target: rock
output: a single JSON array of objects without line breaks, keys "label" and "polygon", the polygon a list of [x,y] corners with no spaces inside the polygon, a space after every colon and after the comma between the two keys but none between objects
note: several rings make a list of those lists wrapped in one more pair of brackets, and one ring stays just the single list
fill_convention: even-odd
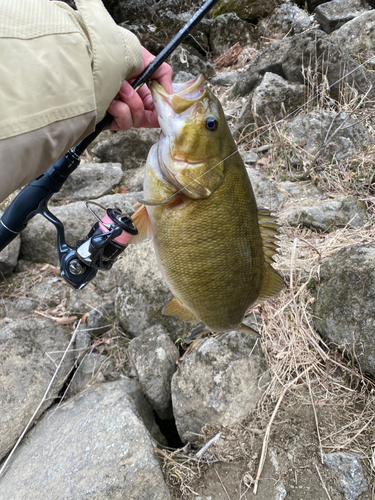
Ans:
[{"label": "rock", "polygon": [[210,45],[213,56],[216,58],[224,54],[227,50],[238,42],[243,47],[247,45],[252,45],[255,41],[255,30],[254,26],[241,19],[234,13],[220,15],[214,19],[210,28]]},{"label": "rock", "polygon": [[[35,262],[45,262],[55,265],[59,265],[56,243],[56,230],[53,224],[43,217],[37,216],[31,220],[21,234],[21,255],[23,259]],[[68,245],[75,246],[78,240],[84,240],[90,229],[95,224],[96,220],[87,208],[85,202],[76,202],[67,205],[51,207],[51,212],[61,220],[65,227],[65,234]],[[108,208],[118,207],[124,212],[131,210],[133,205],[136,201],[137,195],[129,193],[123,194],[108,195],[96,200],[96,202]],[[102,217],[103,213],[100,209],[93,207]]]},{"label": "rock", "polygon": [[195,324],[180,320],[173,316],[163,316],[161,312],[163,307],[170,301],[171,294],[159,269],[151,242],[137,245],[129,245],[126,251],[126,257],[118,263],[118,289],[115,301],[116,316],[124,330],[133,336],[140,336],[147,328],[157,325],[162,325],[168,332],[174,341],[179,335],[190,334]]},{"label": "rock", "polygon": [[[17,320],[10,323],[0,330],[0,451],[0,461],[15,443],[39,405],[56,369],[55,361],[59,362],[69,342],[69,337],[63,327],[48,319],[43,318],[23,320]],[[46,400],[36,415],[36,419],[49,407],[57,396],[74,362],[72,350],[67,353]],[[16,498],[10,494],[7,498]],[[3,493],[3,484],[1,490]]]},{"label": "rock", "polygon": [[234,85],[239,77],[239,76],[238,72],[234,71],[229,71],[231,72],[226,72],[219,74],[211,79],[211,82],[213,85],[228,86]]},{"label": "rock", "polygon": [[256,164],[259,159],[259,158],[258,154],[253,151],[241,150],[240,149],[240,153],[243,160],[245,164]]},{"label": "rock", "polygon": [[107,332],[114,320],[115,313],[114,306],[114,302],[108,302],[100,306],[98,306],[90,311],[87,316],[86,321],[86,325],[88,330],[92,331],[92,336],[97,337]]},{"label": "rock", "polygon": [[15,268],[17,264],[19,254],[21,245],[21,241],[20,237],[16,237],[10,244],[1,251],[0,256],[0,281],[7,277],[11,275]]},{"label": "rock", "polygon": [[92,387],[79,396],[49,414],[29,433],[28,437],[17,450],[8,470],[2,479],[0,499],[25,498],[32,500],[43,498],[57,498],[64,500],[75,498],[85,500],[123,499],[125,494],[128,499],[145,500],[169,500],[170,496],[158,462],[154,454],[154,448],[149,435],[137,412],[134,402],[127,394],[125,381],[117,381]]},{"label": "rock", "polygon": [[321,4],[315,9],[315,16],[316,20],[320,25],[323,31],[329,34],[351,20],[370,10],[370,7],[365,0],[334,0]]},{"label": "rock", "polygon": [[113,133],[96,144],[91,150],[94,154],[104,162],[114,162],[122,164],[123,170],[138,168],[141,162],[146,161],[150,148],[158,141],[160,133],[159,129],[153,129],[142,128],[138,129],[133,129],[126,131],[121,131]]},{"label": "rock", "polygon": [[324,337],[348,353],[348,357],[355,356],[353,362],[358,363],[363,371],[375,375],[375,349],[373,332],[375,328],[375,244],[355,245],[349,246],[337,252],[322,262],[320,272],[320,280],[314,308],[315,325],[318,332]]},{"label": "rock", "polygon": [[177,429],[183,442],[199,442],[199,433],[205,424],[228,426],[241,423],[258,402],[262,394],[261,385],[259,378],[263,376],[267,366],[264,356],[255,338],[248,334],[233,332],[221,335],[218,339],[211,338],[199,344],[183,361],[172,379],[172,400]]},{"label": "rock", "polygon": [[173,72],[175,74],[182,71],[194,74],[196,77],[200,72],[208,79],[215,75],[216,71],[213,65],[205,59],[195,50],[191,47],[185,45],[181,45],[176,48],[167,61],[172,66]]},{"label": "rock", "polygon": [[116,1],[112,0],[104,0],[104,4],[107,9],[116,22],[117,24],[125,21],[129,23],[149,23],[159,6],[156,0],[135,0],[130,3],[125,0],[120,0]]},{"label": "rock", "polygon": [[347,86],[353,86],[360,89],[364,93],[368,92],[368,96],[375,96],[375,77],[372,72],[362,67],[358,68],[358,63],[346,56],[327,34],[320,30],[310,30],[275,42],[258,56],[248,69],[242,72],[232,91],[233,96],[243,96],[249,94],[259,83],[262,76],[267,72],[277,74],[289,82],[307,84],[306,65],[313,70],[316,85],[328,80],[330,87],[330,96],[337,100],[342,96],[343,89]]},{"label": "rock", "polygon": [[172,419],[171,391],[171,380],[176,368],[176,363],[180,356],[177,347],[171,340],[167,334],[163,333],[163,328],[150,328],[150,329],[130,342],[128,350],[129,359],[134,366],[143,392],[161,419]]},{"label": "rock", "polygon": [[358,67],[358,63],[343,53],[327,34],[319,30],[311,30],[294,36],[282,41],[282,43],[287,49],[284,57],[282,61],[282,76],[287,80],[292,82],[307,83],[306,71],[309,67],[314,74],[315,86],[328,81],[330,86],[329,93],[333,99],[340,100],[348,87],[351,94],[351,87],[358,89],[364,94],[368,91],[368,97],[375,95],[375,75],[370,71],[362,67]]},{"label": "rock", "polygon": [[260,172],[256,169],[247,167],[246,169],[250,179],[254,192],[258,208],[268,208],[274,211],[280,208],[283,204],[287,198],[279,189]]},{"label": "rock", "polygon": [[363,472],[361,461],[362,457],[348,453],[340,452],[338,453],[323,454],[323,461],[335,474],[341,487],[344,491],[345,500],[355,500],[363,493],[368,492],[368,484]]},{"label": "rock", "polygon": [[258,86],[257,86],[252,94],[250,102],[246,104],[246,112],[241,112],[236,124],[236,129],[242,131],[249,122],[255,122],[258,127],[268,124],[276,120],[280,120],[287,115],[294,112],[304,103],[306,89],[305,85],[292,83],[285,80],[280,76],[272,73],[267,72]]},{"label": "rock", "polygon": [[278,183],[278,187],[290,194],[292,198],[298,199],[300,201],[307,199],[321,199],[323,194],[317,186],[311,181],[305,181],[295,182],[286,181]]},{"label": "rock", "polygon": [[271,15],[267,25],[270,25],[274,28],[276,28],[286,35],[298,34],[311,27],[312,23],[310,17],[306,11],[301,9],[295,3],[284,3]]},{"label": "rock", "polygon": [[87,352],[84,356],[82,360],[80,360],[73,378],[70,383],[67,395],[71,397],[79,393],[96,382],[104,382],[104,376],[112,371],[112,364],[110,360],[107,356],[93,352]]},{"label": "rock", "polygon": [[367,213],[364,204],[352,196],[348,196],[329,200],[318,201],[314,200],[299,201],[298,204],[284,208],[279,215],[280,223],[285,222],[292,226],[302,226],[319,231],[331,231],[338,227],[362,227],[367,221]]},{"label": "rock", "polygon": [[107,194],[116,186],[121,182],[123,175],[121,165],[117,163],[81,163],[81,165],[70,175],[60,191],[52,196],[51,202],[58,202],[67,199],[74,201],[93,199],[98,198]]},{"label": "rock", "polygon": [[[331,37],[332,41],[340,47],[342,51],[360,61],[365,61],[373,56],[373,49],[375,45],[375,31],[374,27],[375,21],[375,11],[366,11],[366,12],[353,19],[334,32]],[[369,63],[374,69],[375,65],[375,62],[373,58]]]},{"label": "rock", "polygon": [[287,129],[287,133],[298,143],[304,143],[303,149],[307,152],[307,158],[311,160],[317,155],[320,157],[330,160],[334,157],[339,160],[349,157],[354,156],[356,152],[361,151],[366,144],[372,143],[373,139],[366,128],[362,124],[350,117],[346,112],[323,111],[313,112],[306,114],[302,114],[293,119]]},{"label": "rock", "polygon": [[266,0],[263,2],[259,2],[255,0],[220,0],[218,4],[214,6],[211,12],[212,17],[216,17],[222,14],[230,13],[234,13],[241,18],[249,21],[253,21],[258,18],[267,16],[272,10],[280,4],[277,0]]},{"label": "rock", "polygon": [[185,83],[197,77],[191,73],[184,71],[179,71],[175,74],[174,74],[172,79],[173,83]]},{"label": "rock", "polygon": [[143,184],[144,178],[145,166],[143,163],[141,166],[135,169],[127,170],[124,176],[124,184],[129,192],[138,192],[143,190]]}]

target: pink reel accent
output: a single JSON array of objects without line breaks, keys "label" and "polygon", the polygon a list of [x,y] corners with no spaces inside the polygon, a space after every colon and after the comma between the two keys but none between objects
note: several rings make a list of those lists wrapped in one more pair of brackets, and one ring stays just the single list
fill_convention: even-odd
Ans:
[{"label": "pink reel accent", "polygon": [[[124,231],[122,231],[121,235],[115,238],[113,241],[123,246],[126,246],[130,240],[130,239],[134,236]],[[101,220],[104,224],[113,225],[114,223],[108,215],[106,214]],[[104,225],[99,222],[99,226],[103,233],[108,231],[108,230]]]}]

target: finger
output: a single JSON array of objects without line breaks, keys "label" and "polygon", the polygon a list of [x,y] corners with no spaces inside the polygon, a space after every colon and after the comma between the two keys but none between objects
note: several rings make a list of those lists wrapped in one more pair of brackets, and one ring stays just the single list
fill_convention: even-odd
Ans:
[{"label": "finger", "polygon": [[153,111],[155,108],[151,92],[147,85],[143,85],[138,91],[138,93],[142,100],[144,105],[145,110],[149,110]]},{"label": "finger", "polygon": [[114,118],[109,129],[118,131],[121,130],[130,130],[133,126],[133,121],[130,109],[125,103],[119,100],[113,100],[108,109],[108,111]]},{"label": "finger", "polygon": [[133,122],[133,126],[137,128],[145,126],[144,124],[145,120],[145,110],[143,102],[141,96],[133,89],[129,83],[125,81],[122,85],[119,92],[120,97],[123,102],[129,107],[132,117]]},{"label": "finger", "polygon": [[170,94],[172,93],[172,69],[170,65],[166,63],[163,63],[153,74],[151,78],[156,79],[165,90]]}]

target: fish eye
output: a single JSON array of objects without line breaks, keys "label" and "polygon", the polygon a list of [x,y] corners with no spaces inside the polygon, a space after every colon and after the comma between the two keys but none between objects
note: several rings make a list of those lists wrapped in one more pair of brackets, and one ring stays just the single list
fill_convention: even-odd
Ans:
[{"label": "fish eye", "polygon": [[213,117],[207,117],[205,123],[206,129],[210,131],[214,131],[217,130],[218,126],[218,120]]}]

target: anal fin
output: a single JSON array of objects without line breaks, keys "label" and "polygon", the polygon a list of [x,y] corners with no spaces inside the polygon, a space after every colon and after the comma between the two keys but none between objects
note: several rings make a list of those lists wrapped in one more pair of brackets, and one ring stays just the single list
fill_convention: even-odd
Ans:
[{"label": "anal fin", "polygon": [[193,322],[199,322],[198,318],[190,311],[174,296],[164,307],[162,311],[162,315],[172,315],[177,317],[181,319]]}]

